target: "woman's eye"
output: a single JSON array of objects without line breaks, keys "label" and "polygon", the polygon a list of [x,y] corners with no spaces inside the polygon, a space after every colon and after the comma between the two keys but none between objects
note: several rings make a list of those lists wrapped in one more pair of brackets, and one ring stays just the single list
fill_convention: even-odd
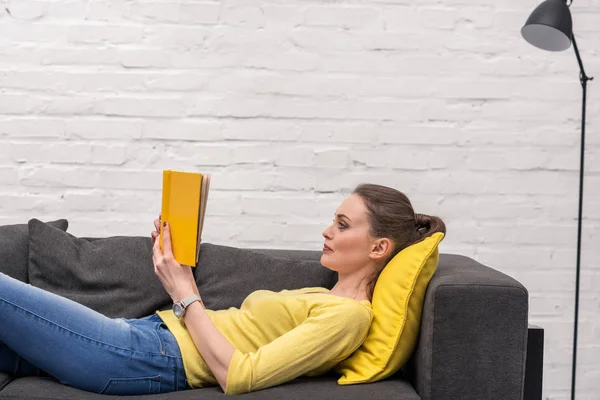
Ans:
[{"label": "woman's eye", "polygon": [[338,228],[341,229],[346,229],[347,227],[345,224],[340,222],[338,225]]}]

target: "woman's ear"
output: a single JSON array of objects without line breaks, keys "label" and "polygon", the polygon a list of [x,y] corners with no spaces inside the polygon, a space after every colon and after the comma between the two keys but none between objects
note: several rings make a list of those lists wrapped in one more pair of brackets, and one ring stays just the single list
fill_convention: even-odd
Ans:
[{"label": "woman's ear", "polygon": [[388,257],[392,250],[392,244],[390,239],[386,238],[379,238],[374,241],[371,250],[369,257],[374,260],[379,261]]}]

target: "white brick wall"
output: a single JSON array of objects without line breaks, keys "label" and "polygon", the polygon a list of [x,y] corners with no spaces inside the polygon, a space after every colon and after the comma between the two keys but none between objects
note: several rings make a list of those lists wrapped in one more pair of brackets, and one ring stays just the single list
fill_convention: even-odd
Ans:
[{"label": "white brick wall", "polygon": [[[531,47],[520,36],[519,30],[538,0],[444,0],[376,0],[237,1],[69,0],[3,0],[0,13],[0,224],[66,217],[74,235],[148,235],[160,207],[161,169],[212,171],[214,178],[206,225],[205,241],[237,246],[318,249],[322,241],[320,234],[343,197],[360,181],[387,184],[407,192],[419,212],[441,215],[448,223],[448,236],[442,244],[442,252],[464,254],[516,277],[530,290],[530,321],[546,328],[544,399],[569,399],[573,310],[579,153],[580,91],[577,64],[572,50],[551,54]],[[596,399],[600,388],[600,200],[599,83],[589,84],[578,376],[578,399]],[[600,77],[600,0],[576,0],[571,8],[579,45],[588,75]]]}]

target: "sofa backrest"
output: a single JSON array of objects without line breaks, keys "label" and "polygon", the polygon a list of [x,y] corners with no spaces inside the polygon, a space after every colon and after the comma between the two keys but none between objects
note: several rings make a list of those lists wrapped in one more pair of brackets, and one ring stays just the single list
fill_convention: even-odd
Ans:
[{"label": "sofa backrest", "polygon": [[[29,241],[28,224],[23,224],[5,225],[0,227],[0,272],[4,273],[25,283],[29,283],[28,269]],[[68,229],[68,222],[65,218],[48,222],[48,224],[64,231]]]},{"label": "sofa backrest", "polygon": [[200,291],[207,308],[217,310],[232,307],[239,307],[245,298],[253,291],[263,289],[277,291],[307,287],[321,287],[332,288],[337,280],[337,274],[321,265],[320,260],[321,253],[316,251],[281,250],[259,249],[244,249],[207,243],[202,243],[198,265],[193,271]]}]

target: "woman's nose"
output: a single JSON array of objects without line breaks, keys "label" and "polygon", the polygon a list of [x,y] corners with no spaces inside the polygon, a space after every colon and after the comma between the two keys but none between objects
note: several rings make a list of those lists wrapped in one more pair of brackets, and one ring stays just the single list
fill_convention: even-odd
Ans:
[{"label": "woman's nose", "polygon": [[331,239],[330,230],[331,226],[329,226],[322,232],[322,236],[326,239]]}]

